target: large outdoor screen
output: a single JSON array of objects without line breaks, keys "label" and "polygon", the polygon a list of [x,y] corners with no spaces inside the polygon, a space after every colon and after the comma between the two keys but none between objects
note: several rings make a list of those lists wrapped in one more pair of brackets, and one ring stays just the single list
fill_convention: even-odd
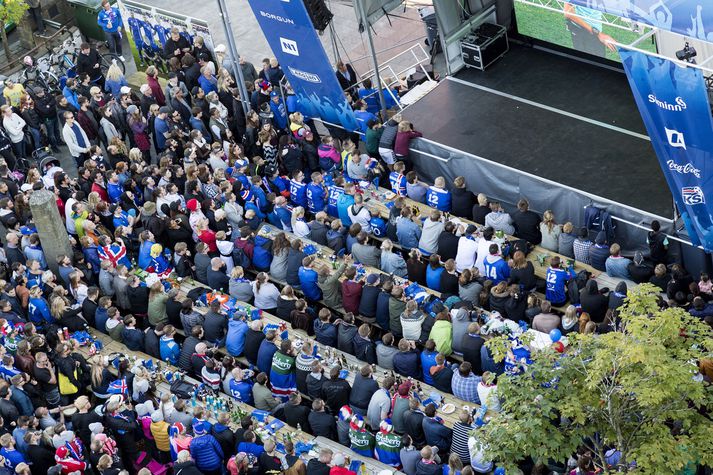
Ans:
[{"label": "large outdoor screen", "polygon": [[[650,29],[640,25],[634,32],[631,23],[627,20],[605,14],[600,11],[573,4],[565,1],[529,0],[515,0],[515,11],[518,32],[524,36],[580,51],[595,56],[615,61],[621,61],[612,41],[628,45]],[[652,39],[648,38],[636,46],[655,53],[656,47]]]}]

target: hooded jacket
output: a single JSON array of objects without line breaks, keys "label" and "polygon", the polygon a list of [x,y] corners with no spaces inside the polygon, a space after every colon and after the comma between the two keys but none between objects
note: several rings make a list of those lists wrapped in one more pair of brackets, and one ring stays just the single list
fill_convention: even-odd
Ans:
[{"label": "hooded jacket", "polygon": [[608,306],[607,298],[599,293],[598,285],[595,280],[591,279],[587,283],[584,289],[580,290],[580,304],[583,312],[587,312],[590,316],[591,320],[598,323],[602,322],[606,313]]},{"label": "hooded jacket", "polygon": [[620,281],[617,285],[614,291],[609,293],[608,309],[616,310],[624,304],[624,299],[626,298],[628,289],[625,281]]},{"label": "hooded jacket", "polygon": [[606,261],[609,256],[609,247],[606,243],[606,234],[604,231],[600,231],[596,236],[594,245],[591,246],[589,250],[589,255],[592,266],[596,269],[602,271],[606,271]]},{"label": "hooded jacket", "polygon": [[489,300],[490,306],[490,310],[499,312],[500,314],[504,316],[507,314],[507,310],[506,305],[509,298],[509,294],[507,288],[501,293],[497,291],[497,287],[493,287],[491,290]]},{"label": "hooded jacket", "polygon": [[468,309],[464,308],[457,309],[454,309],[450,311],[452,326],[452,332],[453,336],[452,341],[452,350],[459,353],[463,353],[462,339],[462,335],[467,334],[468,327],[472,321],[470,317],[470,313]]},{"label": "hooded jacket", "polygon": [[207,434],[208,435],[197,436],[192,439],[190,446],[190,451],[198,469],[203,472],[218,470],[221,466],[224,455],[221,445],[214,436]]},{"label": "hooded jacket", "polygon": [[341,351],[343,351],[353,355],[355,354],[354,349],[354,345],[353,341],[357,333],[357,329],[356,325],[347,323],[343,321],[337,326],[338,332],[338,343],[337,348]]},{"label": "hooded jacket", "polygon": [[453,330],[451,322],[447,320],[437,320],[434,324],[429,336],[430,339],[435,340],[437,351],[447,356],[453,352],[452,346]]}]

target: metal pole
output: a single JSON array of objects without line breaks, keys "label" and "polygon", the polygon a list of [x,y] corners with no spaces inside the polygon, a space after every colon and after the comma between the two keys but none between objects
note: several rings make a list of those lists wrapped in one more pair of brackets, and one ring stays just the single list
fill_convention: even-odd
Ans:
[{"label": "metal pole", "polygon": [[355,2],[359,11],[359,15],[367,34],[368,45],[371,56],[372,67],[374,71],[376,82],[377,91],[381,106],[382,120],[387,120],[387,108],[385,98],[383,94],[382,84],[379,69],[379,67],[370,27],[364,5],[363,0],[356,0]]},{"label": "metal pole", "polygon": [[217,0],[219,12],[225,32],[226,40],[230,54],[233,59],[232,63],[233,67],[233,75],[237,78],[238,88],[241,98],[241,103],[246,117],[250,110],[250,97],[247,91],[244,77],[239,63],[240,59],[233,34],[230,19],[227,13],[227,7],[224,0]]}]

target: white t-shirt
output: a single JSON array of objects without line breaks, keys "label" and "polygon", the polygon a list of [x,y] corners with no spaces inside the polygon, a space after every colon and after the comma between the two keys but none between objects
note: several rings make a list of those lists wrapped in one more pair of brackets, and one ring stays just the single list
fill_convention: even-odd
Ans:
[{"label": "white t-shirt", "polygon": [[462,272],[463,270],[472,268],[476,266],[476,254],[478,247],[478,241],[464,236],[459,238],[457,253],[455,261],[457,271]]}]

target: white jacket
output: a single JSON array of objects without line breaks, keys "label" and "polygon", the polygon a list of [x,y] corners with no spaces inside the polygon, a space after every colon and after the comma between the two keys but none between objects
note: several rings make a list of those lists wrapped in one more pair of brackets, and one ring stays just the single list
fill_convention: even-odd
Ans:
[{"label": "white jacket", "polygon": [[76,122],[77,125],[86,145],[85,148],[80,147],[76,136],[73,129],[66,122],[62,131],[63,138],[67,146],[72,157],[79,157],[80,154],[85,153],[89,151],[90,142],[86,134],[80,125]]},{"label": "white jacket", "polygon": [[14,113],[9,117],[3,117],[3,125],[12,143],[21,143],[24,139],[24,129],[26,122],[20,116]]},{"label": "white jacket", "polygon": [[476,252],[478,248],[478,241],[472,239],[463,235],[459,240],[455,262],[457,271],[462,272],[463,270],[472,268],[476,266]]},{"label": "white jacket", "polygon": [[229,276],[234,266],[234,262],[232,257],[232,253],[234,249],[234,243],[230,241],[215,241],[220,255],[221,260],[226,264],[226,274]]}]

